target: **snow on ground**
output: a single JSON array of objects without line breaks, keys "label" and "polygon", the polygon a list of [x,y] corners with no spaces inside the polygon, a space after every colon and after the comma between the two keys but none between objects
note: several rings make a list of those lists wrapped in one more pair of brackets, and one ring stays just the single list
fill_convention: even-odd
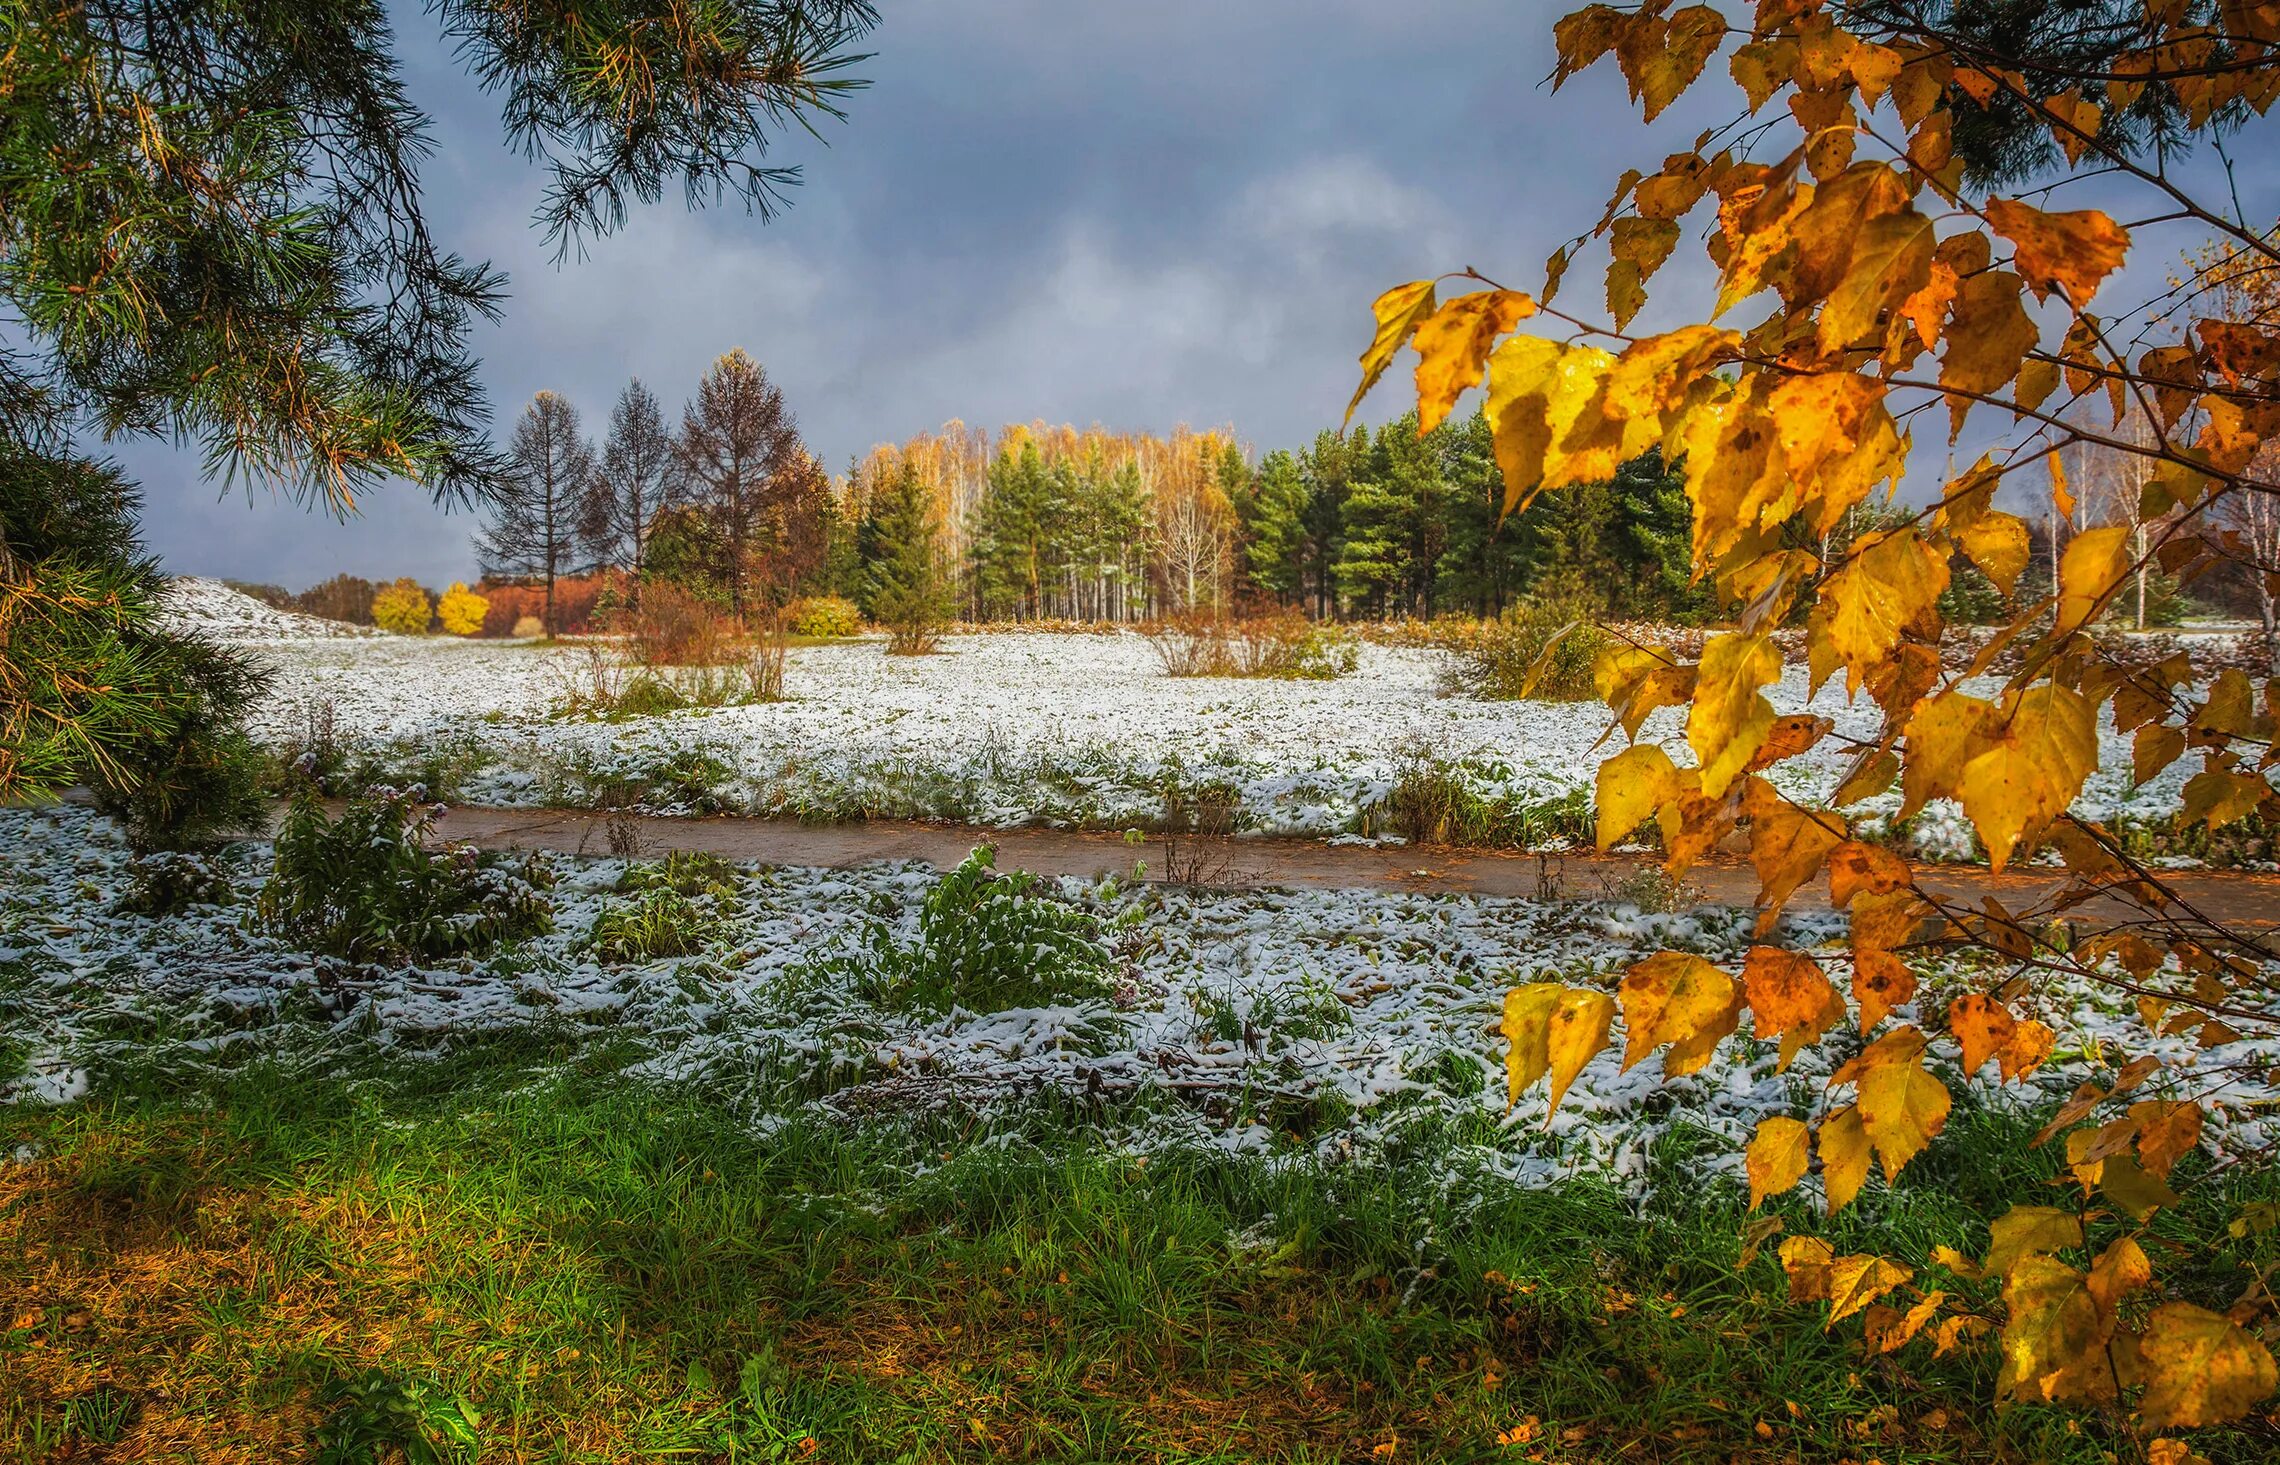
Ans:
[{"label": "snow on ground", "polygon": [[[1670,946],[1734,963],[1748,942],[1747,913],[1713,909],[1658,915],[1611,903],[1548,905],[1472,896],[1310,890],[1213,892],[1061,881],[1056,890],[1095,912],[1123,970],[1112,998],[987,1015],[913,1016],[874,1006],[841,961],[873,919],[908,940],[932,872],[906,866],[742,871],[737,911],[701,956],[614,967],[596,964],[581,942],[625,867],[615,859],[558,860],[557,932],[491,959],[388,970],[317,961],[264,936],[245,916],[270,856],[265,845],[238,848],[235,903],[156,921],[119,911],[129,862],[113,825],[80,808],[0,812],[0,1102],[73,1102],[122,1069],[195,1074],[268,1058],[324,1069],[359,1056],[409,1064],[489,1032],[532,1025],[629,1048],[632,1075],[740,1099],[761,1119],[798,1110],[874,1118],[931,1111],[1006,1112],[1038,1092],[1090,1098],[1109,1138],[1141,1149],[1199,1142],[1276,1159],[1364,1160],[1428,1127],[1457,1138],[1478,1171],[1531,1185],[1582,1172],[1643,1188],[1649,1150],[1676,1126],[1700,1126],[1721,1138],[1694,1167],[1731,1171],[1759,1117],[1806,1104],[1823,1088],[1828,1060],[1808,1052],[1786,1076],[1774,1073],[1775,1047],[1736,1035],[1703,1072],[1667,1083],[1655,1058],[1623,1075],[1612,1050],[1591,1062],[1547,1128],[1541,1085],[1506,1112],[1498,1022],[1504,990],[1529,979],[1610,985],[1629,961]],[[2250,1042],[2198,1051],[2183,1039],[2150,1039],[2120,994],[2053,991],[2038,999],[2060,1036],[2057,1055],[2027,1092],[1976,1087],[1985,1104],[2045,1103],[2083,1080],[2100,1051],[2161,1052],[2174,1075],[2237,1066],[2267,1073],[2276,1054]],[[2229,1150],[2280,1140],[2270,1090],[2243,1084],[2215,1112],[2211,1143]],[[1798,941],[1836,939],[1840,926],[1823,916],[1792,927]],[[1949,986],[1935,974],[1923,1002],[1944,1007]]]},{"label": "snow on ground", "polygon": [[[1361,830],[1408,760],[1423,754],[1460,767],[1477,790],[1514,806],[1541,805],[1590,787],[1607,718],[1599,703],[1487,702],[1439,693],[1446,652],[1364,646],[1356,672],[1329,682],[1169,677],[1140,636],[991,633],[950,637],[935,657],[887,657],[874,640],[793,649],[786,701],[601,723],[551,714],[599,650],[396,637],[349,643],[278,643],[261,648],[280,673],[258,724],[279,745],[305,737],[314,710],[330,707],[336,735],[371,746],[395,743],[397,765],[458,742],[481,767],[459,791],[466,801],[508,805],[598,802],[612,779],[649,785],[645,806],[832,817],[922,817],[1004,828],[1030,824],[1122,828],[1158,818],[1166,790],[1220,786],[1238,791],[1243,827],[1260,832],[1325,835]],[[2167,814],[2190,770],[2182,762],[2141,789],[2130,782],[2128,743],[2108,731],[2101,766],[2077,807],[2095,816]],[[1771,694],[1782,712],[1811,707],[1856,736],[1874,729],[1877,709],[1865,698],[1849,706],[1836,682],[1808,701],[1804,668],[1792,666]],[[1934,808],[1913,825],[1911,837],[1928,856],[1968,855],[1971,840],[1955,810]],[[1776,771],[1793,793],[1826,794],[1842,763],[1838,739]],[[1642,730],[1687,763],[1680,710],[1654,714]]]},{"label": "snow on ground", "polygon": [[161,623],[179,633],[195,633],[226,642],[263,642],[317,639],[373,638],[382,634],[378,630],[274,608],[215,580],[195,577],[178,577],[169,582],[160,614]]}]

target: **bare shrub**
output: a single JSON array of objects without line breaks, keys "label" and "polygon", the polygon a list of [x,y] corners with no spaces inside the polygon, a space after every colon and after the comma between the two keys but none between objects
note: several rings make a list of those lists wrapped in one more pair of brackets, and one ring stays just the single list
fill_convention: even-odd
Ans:
[{"label": "bare shrub", "polygon": [[790,634],[790,619],[784,612],[773,612],[762,616],[759,631],[745,643],[740,668],[744,676],[746,699],[751,702],[774,702],[784,699]]},{"label": "bare shrub", "polygon": [[647,587],[639,606],[629,612],[626,619],[628,647],[635,661],[646,667],[677,666],[720,666],[737,659],[735,625],[706,602],[675,585],[660,582]]},{"label": "bare shrub", "polygon": [[1352,633],[1333,623],[1311,621],[1299,611],[1285,610],[1228,623],[1225,638],[1231,675],[1296,679],[1331,679],[1353,670],[1358,660],[1358,640]]},{"label": "bare shrub", "polygon": [[1223,887],[1239,883],[1243,878],[1233,865],[1233,837],[1239,797],[1235,790],[1218,784],[1195,790],[1174,789],[1166,792],[1161,836],[1164,849],[1164,879],[1173,884],[1203,887]]},{"label": "bare shrub", "polygon": [[1232,658],[1227,642],[1226,622],[1207,614],[1191,613],[1149,623],[1140,628],[1163,662],[1167,676],[1222,676],[1231,674]]}]

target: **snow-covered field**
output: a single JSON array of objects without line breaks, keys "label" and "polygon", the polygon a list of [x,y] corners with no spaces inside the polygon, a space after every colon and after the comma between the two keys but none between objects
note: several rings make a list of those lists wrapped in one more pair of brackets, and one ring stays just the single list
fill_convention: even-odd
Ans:
[{"label": "snow-covered field", "polygon": [[[998,633],[950,637],[935,657],[889,658],[874,640],[793,649],[786,701],[607,722],[561,718],[551,711],[580,676],[590,650],[439,639],[261,643],[260,652],[279,672],[258,726],[281,746],[306,736],[313,713],[329,708],[336,736],[368,746],[395,744],[395,762],[457,745],[475,770],[459,791],[465,801],[507,805],[594,802],[612,781],[631,781],[651,808],[700,807],[764,814],[939,818],[998,828],[1034,824],[1119,828],[1156,819],[1167,791],[1219,786],[1237,791],[1243,827],[1259,832],[1328,835],[1360,830],[1408,760],[1423,756],[1459,766],[1478,791],[1514,806],[1548,803],[1591,785],[1607,714],[1597,703],[1487,702],[1439,693],[1445,652],[1365,646],[1354,674],[1324,682],[1169,677],[1140,636]],[[2140,789],[2130,785],[2128,743],[2108,735],[2102,767],[2083,795],[2087,812],[2158,815],[2176,807],[2183,763]],[[1931,810],[1910,831],[1924,854],[1968,854],[1969,838],[1954,810]],[[1779,771],[1798,793],[1822,793],[1833,784],[1840,761],[1834,741]],[[1809,704],[1855,735],[1874,728],[1873,704],[1848,705],[1834,684]],[[1654,714],[1643,729],[1687,762],[1678,710]],[[1808,706],[1803,668],[1792,668],[1772,694],[1783,712]]]},{"label": "snow-covered field", "polygon": [[[986,1015],[913,1016],[873,1006],[830,955],[848,952],[867,921],[909,937],[932,872],[908,867],[744,870],[735,911],[701,955],[637,965],[598,965],[582,944],[624,867],[611,859],[559,860],[557,931],[497,958],[385,970],[318,961],[259,932],[245,916],[269,859],[265,845],[236,852],[236,902],[155,921],[119,910],[130,867],[114,827],[86,810],[0,811],[0,1067],[31,1062],[13,1098],[67,1102],[121,1069],[196,1074],[264,1058],[323,1069],[361,1056],[415,1061],[495,1031],[534,1024],[631,1048],[633,1075],[725,1093],[765,1115],[802,1107],[866,1115],[1003,1107],[1043,1091],[1106,1096],[1104,1127],[1134,1147],[1203,1142],[1238,1151],[1336,1161],[1369,1155],[1421,1124],[1456,1128],[1481,1166],[1526,1184],[1587,1170],[1643,1185],[1649,1148],[1677,1124],[1721,1135],[1704,1164],[1731,1168],[1757,1119],[1817,1093],[1828,1067],[1812,1053],[1777,1077],[1774,1046],[1736,1036],[1704,1072],[1666,1084],[1656,1058],[1623,1075],[1611,1050],[1592,1062],[1546,1130],[1541,1086],[1505,1112],[1498,1018],[1503,991],[1525,980],[1613,983],[1627,963],[1669,946],[1736,961],[1749,940],[1745,914],[1715,909],[1660,915],[1608,904],[1547,905],[1469,896],[1315,891],[1209,892],[1062,882],[1058,891],[1096,913],[1123,973],[1109,999]],[[2079,1083],[2103,1043],[2149,1050],[2141,1025],[2119,996],[2048,992],[2042,1016],[2060,1030],[2059,1054],[2031,1092],[1980,1090],[1989,1104],[2038,1103]],[[2214,1129],[2228,1147],[2280,1138],[2263,1089],[2233,1089]],[[2246,1043],[2197,1052],[2181,1039],[2152,1043],[2180,1070],[2274,1058]],[[1822,916],[1792,926],[1799,941],[1837,938],[1839,926]],[[1924,1000],[1946,1001],[1936,975]]]},{"label": "snow-covered field", "polygon": [[179,577],[170,582],[161,612],[162,623],[225,641],[327,640],[369,638],[384,634],[373,629],[303,614],[279,610],[214,580],[195,577]]}]

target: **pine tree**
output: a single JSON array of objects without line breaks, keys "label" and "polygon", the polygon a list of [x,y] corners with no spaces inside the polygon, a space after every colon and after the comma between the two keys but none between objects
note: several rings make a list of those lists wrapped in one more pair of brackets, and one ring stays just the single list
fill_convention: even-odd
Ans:
[{"label": "pine tree", "polygon": [[1046,588],[1066,559],[1063,538],[1068,526],[1065,482],[1057,482],[1035,441],[1026,441],[1017,452],[1002,452],[992,463],[975,533],[974,562],[985,614],[1027,618],[1043,614]]},{"label": "pine tree", "polygon": [[940,628],[952,610],[951,585],[941,563],[938,545],[939,533],[928,488],[915,466],[909,465],[878,495],[860,529],[860,553],[865,565],[863,605],[869,617],[889,628],[889,652],[895,654],[919,654],[933,650]]},{"label": "pine tree", "polygon": [[591,445],[584,437],[576,407],[555,393],[540,391],[522,413],[512,441],[509,487],[497,502],[493,519],[478,543],[486,577],[528,577],[542,581],[544,597],[542,617],[548,637],[556,634],[556,580],[586,569],[580,546],[590,541],[585,531],[594,518],[589,502],[597,472]]},{"label": "pine tree", "polygon": [[1252,490],[1238,507],[1242,520],[1245,562],[1250,583],[1279,602],[1289,603],[1304,590],[1306,542],[1304,520],[1307,507],[1307,488],[1296,458],[1289,451],[1277,449],[1262,458]]}]

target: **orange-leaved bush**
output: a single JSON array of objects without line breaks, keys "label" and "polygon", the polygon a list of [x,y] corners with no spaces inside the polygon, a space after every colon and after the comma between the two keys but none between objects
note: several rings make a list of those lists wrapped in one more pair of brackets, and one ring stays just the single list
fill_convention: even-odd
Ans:
[{"label": "orange-leaved bush", "polygon": [[[2129,1411],[2148,1430],[2239,1420],[2274,1394],[2274,1298],[2264,1279],[2165,1229],[2209,1116],[2257,1063],[2165,1061],[2156,1039],[2192,1039],[2202,1050],[2280,1033],[2272,987],[2280,952],[2261,928],[2197,911],[2105,825],[2074,813],[2107,720],[2132,741],[2139,782],[2192,755],[2179,821],[2213,828],[2280,811],[2272,780],[2280,685],[2233,669],[2203,681],[2183,654],[2147,667],[2118,660],[2092,627],[2149,569],[2188,583],[2232,574],[2280,587],[2280,567],[2237,528],[2280,507],[2268,438],[2280,430],[2280,328],[2226,302],[2259,298],[2237,272],[2280,280],[2280,247],[2145,163],[2101,121],[2151,96],[2178,134],[2258,120],[2280,93],[2280,5],[2117,5],[2100,37],[2113,54],[2076,80],[2019,69],[1941,7],[1763,0],[1738,28],[1717,8],[1589,5],[1557,22],[1558,82],[1610,56],[1650,121],[1728,54],[1738,118],[1619,183],[1602,220],[1554,253],[1534,294],[1465,270],[1462,294],[1421,279],[1380,296],[1356,404],[1408,345],[1424,428],[1482,380],[1509,513],[1544,491],[1603,481],[1650,448],[1684,466],[1695,572],[1732,619],[1689,660],[1662,645],[1620,640],[1597,658],[1593,680],[1628,742],[1596,774],[1599,844],[1655,824],[1674,877],[1722,842],[1744,839],[1761,883],[1758,940],[1736,970],[1677,951],[1634,964],[1613,993],[1549,982],[1514,989],[1504,1007],[1511,1094],[1548,1079],[1553,1105],[1596,1053],[1619,1040],[1625,1069],[1658,1052],[1668,1076],[1696,1071],[1744,1025],[1788,1064],[1809,1046],[1834,1044],[1829,1081],[1799,1112],[1764,1119],[1744,1156],[1753,1209],[1815,1176],[1833,1216],[1879,1172],[1891,1183],[1942,1133],[1954,1100],[1932,1061],[2020,1084],[2054,1054],[2057,983],[2096,984],[2125,997],[2142,1025],[2139,1051],[2110,1053],[2038,1136],[2063,1150],[2070,1196],[2030,1195],[1995,1222],[1983,1256],[1878,1257],[1795,1235],[1778,1248],[1794,1296],[1860,1320],[1869,1349],[1998,1347],[1998,1398]],[[2047,888],[1968,905],[1925,889],[1907,861],[1857,836],[1864,806],[1909,817],[1933,800],[1956,801],[1997,871],[2049,852]],[[2065,166],[2055,187],[2005,197],[1968,178],[1955,126],[1999,111],[2046,130]],[[1827,717],[1780,713],[1766,693],[1783,669],[1772,631],[1802,614],[1814,688],[1835,680],[1878,714],[1872,734],[1843,739]],[[2105,298],[2139,232],[2166,221],[2217,237],[2159,299],[2116,305]],[[1961,561],[2021,608],[1968,659],[1943,658],[1941,598]],[[1847,534],[1855,507],[1894,495],[1921,429],[1979,448],[1924,501]],[[1632,334],[1653,278],[1688,237],[1704,240],[1714,291],[1673,309],[1674,329]],[[1850,924],[1842,952],[1779,946],[1781,906],[1820,880]],[[2129,511],[2095,522],[2069,488],[2065,456],[2088,449],[2128,469]],[[1914,1023],[1922,956],[1960,950],[1975,981]],[[1563,277],[1595,240],[1606,244],[1605,312],[1556,306]],[[2016,483],[2048,492],[2047,585],[2028,586],[2034,527],[1995,501]],[[1816,748],[1841,752],[1842,771],[1822,798],[1775,768]],[[2141,223],[2065,204],[2054,188],[2093,172]],[[1683,708],[1685,757],[1636,738],[1648,713]],[[1782,1224],[1753,1223],[1750,1255]]]}]

